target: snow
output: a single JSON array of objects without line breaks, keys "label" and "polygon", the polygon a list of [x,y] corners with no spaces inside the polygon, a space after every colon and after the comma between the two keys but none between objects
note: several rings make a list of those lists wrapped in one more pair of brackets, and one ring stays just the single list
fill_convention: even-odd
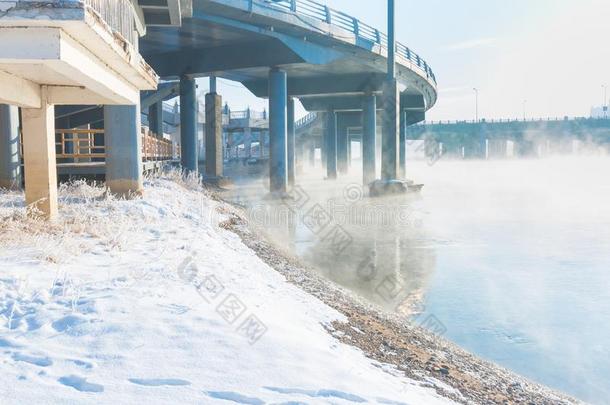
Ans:
[{"label": "snow", "polygon": [[147,180],[145,197],[127,202],[107,196],[102,188],[76,183],[60,188],[61,221],[51,225],[26,218],[20,193],[0,191],[0,393],[0,404],[46,403],[115,403],[294,404],[451,404],[423,384],[383,370],[388,367],[367,359],[360,350],[337,341],[323,326],[344,316],[292,285],[262,261],[233,234],[218,225],[226,219],[224,204],[210,199],[195,182],[183,182],[175,175]]}]

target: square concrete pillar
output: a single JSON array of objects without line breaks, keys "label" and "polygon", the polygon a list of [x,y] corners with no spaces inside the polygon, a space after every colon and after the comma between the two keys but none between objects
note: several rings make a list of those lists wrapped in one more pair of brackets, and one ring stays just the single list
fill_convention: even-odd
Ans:
[{"label": "square concrete pillar", "polygon": [[223,158],[222,113],[222,100],[221,96],[215,93],[210,93],[205,95],[205,112],[206,116],[205,143],[205,164],[207,177],[217,178],[223,176]]},{"label": "square concrete pillar", "polygon": [[0,188],[13,189],[19,188],[21,184],[20,149],[19,124],[19,115],[18,108],[14,106],[4,105],[0,105]]},{"label": "square concrete pillar", "polygon": [[292,187],[296,181],[296,150],[295,105],[294,98],[290,97],[289,96],[287,104],[287,162],[288,182]]},{"label": "square concrete pillar", "polygon": [[55,148],[54,106],[46,103],[46,97],[43,97],[42,108],[38,109],[22,108],[25,188],[26,203],[33,216],[40,216],[49,220],[55,219],[58,214],[57,187],[56,157]]},{"label": "square concrete pillar", "polygon": [[287,160],[288,156],[287,145],[287,73],[276,68],[272,68],[269,74],[269,118],[270,140],[270,189],[271,193],[281,194],[286,193],[288,186],[288,173]]},{"label": "square concrete pillar", "polygon": [[369,94],[364,98],[363,113],[362,157],[363,163],[363,182],[366,186],[376,180],[376,145],[377,123],[377,111],[376,96],[373,94]]},{"label": "square concrete pillar", "polygon": [[142,137],[141,132],[140,109],[139,104],[129,106],[105,106],[104,110],[106,161],[106,184],[112,193],[122,197],[129,197],[141,195],[143,191]]},{"label": "square concrete pillar", "polygon": [[329,109],[326,114],[327,123],[326,124],[326,167],[327,179],[333,180],[337,179],[337,115],[335,111],[331,109]]},{"label": "square concrete pillar", "polygon": [[399,128],[399,91],[396,79],[384,83],[383,94],[382,129],[382,165],[381,174],[382,180],[388,181],[398,179],[399,173],[399,149],[400,145],[399,136],[400,129]]}]

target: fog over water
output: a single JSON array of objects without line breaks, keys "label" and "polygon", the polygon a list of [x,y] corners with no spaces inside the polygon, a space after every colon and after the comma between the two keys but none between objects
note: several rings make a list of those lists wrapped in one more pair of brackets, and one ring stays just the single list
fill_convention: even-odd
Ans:
[{"label": "fog over water", "polygon": [[530,160],[468,161],[442,160],[431,166],[421,161],[409,162],[408,177],[426,185],[420,196],[405,196],[388,199],[370,199],[360,186],[360,167],[354,163],[350,174],[335,182],[325,181],[320,168],[303,168],[295,200],[285,203],[263,199],[264,180],[240,184],[230,198],[247,206],[251,221],[264,227],[276,242],[290,249],[328,278],[387,310],[413,314],[416,321],[482,357],[498,363],[532,379],[594,403],[607,403],[610,391],[610,268],[610,157],[557,157]]}]

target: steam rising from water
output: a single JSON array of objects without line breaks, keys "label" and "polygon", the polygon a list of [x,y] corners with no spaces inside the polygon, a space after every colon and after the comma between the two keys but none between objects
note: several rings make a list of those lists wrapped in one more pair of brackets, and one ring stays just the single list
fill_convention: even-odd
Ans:
[{"label": "steam rising from water", "polygon": [[[258,210],[255,220],[278,242],[297,253],[325,276],[389,311],[412,311],[416,307],[440,322],[447,337],[469,350],[536,380],[593,402],[601,402],[610,397],[610,325],[610,181],[610,159],[602,157],[490,161],[441,161],[432,167],[423,162],[409,162],[409,177],[426,184],[421,198],[405,197],[377,200],[361,195],[359,167],[336,182],[324,181],[320,169],[310,169],[299,176],[299,184],[309,201],[302,208],[288,210],[285,204],[259,199],[265,193],[262,180],[237,188],[235,198]],[[301,220],[314,204],[319,204],[352,239],[345,249],[337,253],[330,238],[315,232]],[[268,220],[283,209],[288,215],[281,220]]]}]

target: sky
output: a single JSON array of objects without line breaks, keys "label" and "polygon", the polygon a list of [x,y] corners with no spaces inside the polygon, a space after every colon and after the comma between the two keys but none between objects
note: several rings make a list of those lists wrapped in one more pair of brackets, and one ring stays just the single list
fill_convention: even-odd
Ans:
[{"label": "sky", "polygon": [[[610,0],[430,0],[424,1],[396,0],[397,14],[397,39],[424,57],[435,72],[439,88],[439,101],[427,114],[427,120],[455,120],[474,119],[476,106],[474,87],[479,90],[479,118],[523,118],[589,116],[592,106],[601,106],[604,101],[604,85],[610,85]],[[340,10],[384,31],[386,26],[385,0],[320,0],[333,8]],[[221,81],[219,88],[234,110],[244,109],[248,106],[261,111],[266,105],[266,101],[258,99],[236,83]],[[201,85],[204,89],[208,82],[204,80]]]}]

